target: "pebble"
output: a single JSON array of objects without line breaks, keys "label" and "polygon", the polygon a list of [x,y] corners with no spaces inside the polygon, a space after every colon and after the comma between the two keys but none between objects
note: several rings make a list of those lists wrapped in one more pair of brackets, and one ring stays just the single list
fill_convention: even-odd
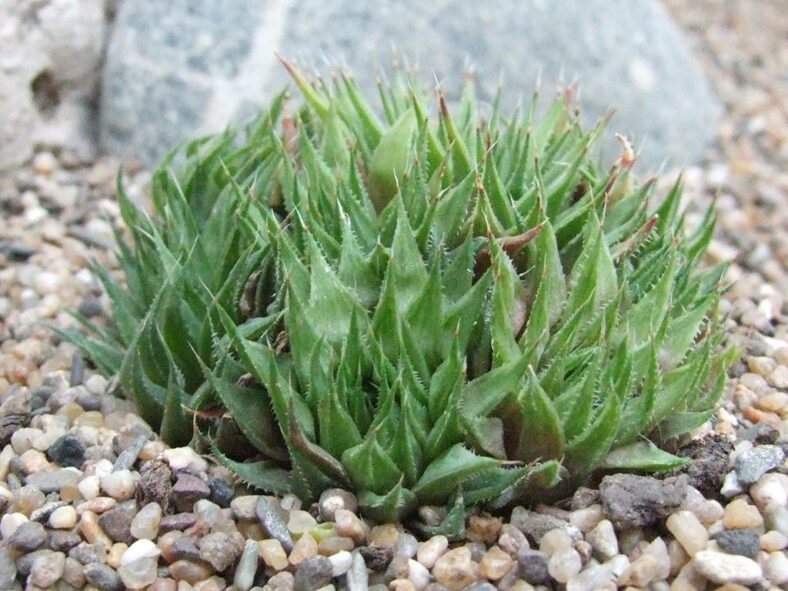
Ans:
[{"label": "pebble", "polygon": [[512,512],[510,520],[511,524],[521,530],[526,536],[537,544],[541,541],[542,536],[549,531],[559,528],[566,529],[573,541],[582,539],[582,534],[576,527],[572,526],[567,522],[552,515],[534,512],[525,509],[521,507],[515,507]]},{"label": "pebble", "polygon": [[328,558],[317,555],[305,557],[299,564],[294,576],[294,591],[315,591],[331,583],[333,568],[332,562]]},{"label": "pebble", "polygon": [[259,550],[258,543],[253,540],[246,540],[242,553],[235,570],[233,581],[233,585],[237,591],[247,591],[252,587],[257,572],[258,564]]},{"label": "pebble", "polygon": [[778,586],[782,586],[788,583],[788,558],[784,552],[775,551],[769,554],[769,558],[765,568],[765,574],[768,580],[773,584]]},{"label": "pebble", "polygon": [[316,520],[309,512],[301,510],[293,510],[289,512],[287,524],[286,526],[291,534],[298,536],[310,531],[318,525]]},{"label": "pebble", "polygon": [[788,545],[788,537],[787,537],[778,531],[770,531],[760,536],[759,541],[760,548],[765,551],[771,552],[785,549]]},{"label": "pebble", "polygon": [[45,494],[58,492],[63,488],[75,481],[82,475],[76,468],[63,468],[54,471],[31,474],[25,478],[25,484],[34,486]]},{"label": "pebble", "polygon": [[333,577],[337,577],[346,573],[352,567],[353,557],[350,551],[340,551],[335,553],[328,557],[328,558],[331,563]]},{"label": "pebble", "polygon": [[275,570],[282,570],[288,566],[288,557],[280,541],[275,539],[266,539],[258,542],[259,548],[259,555],[267,565]]},{"label": "pebble", "polygon": [[705,547],[709,537],[706,529],[692,512],[685,510],[681,510],[671,514],[666,521],[666,527],[680,543],[690,557]]},{"label": "pebble", "polygon": [[549,580],[548,562],[548,558],[544,553],[526,548],[522,548],[517,554],[518,572],[519,576],[529,583],[537,585],[545,583]]},{"label": "pebble", "polygon": [[162,459],[169,464],[172,471],[187,470],[198,474],[204,472],[209,468],[206,460],[189,447],[180,447],[165,450],[162,454]]},{"label": "pebble", "polygon": [[549,556],[551,556],[555,551],[566,549],[572,547],[572,540],[567,532],[563,529],[553,529],[544,534],[539,544],[539,550]]},{"label": "pebble", "polygon": [[528,548],[529,546],[527,539],[523,533],[516,527],[509,523],[505,523],[502,527],[500,535],[498,539],[498,544],[500,548],[509,554],[512,558],[516,558],[517,554],[522,547]]},{"label": "pebble", "polygon": [[598,525],[598,524],[604,517],[602,507],[600,504],[594,504],[585,508],[574,511],[570,513],[569,520],[570,523],[584,533],[588,532]]},{"label": "pebble", "polygon": [[723,531],[716,534],[714,538],[720,548],[728,553],[742,555],[751,558],[755,558],[760,548],[760,536],[758,530],[751,528],[741,528]]},{"label": "pebble", "polygon": [[640,588],[648,586],[652,581],[657,580],[658,574],[662,568],[662,566],[657,558],[649,554],[643,554],[628,566],[627,570],[617,579],[618,584],[624,586],[629,585]]},{"label": "pebble", "polygon": [[225,508],[229,507],[233,497],[233,489],[224,478],[211,478],[208,482],[210,493],[210,499],[220,507]]},{"label": "pebble", "polygon": [[324,521],[335,521],[335,514],[338,509],[348,510],[352,513],[356,512],[358,508],[358,501],[354,494],[339,488],[333,488],[325,490],[321,494],[318,503],[318,508],[319,514]]},{"label": "pebble", "polygon": [[50,461],[57,463],[64,467],[71,467],[80,468],[86,459],[86,449],[84,443],[77,437],[71,434],[66,434],[57,439],[48,447],[46,455]]},{"label": "pebble", "polygon": [[357,544],[361,544],[366,540],[367,534],[367,528],[359,518],[352,512],[346,509],[337,509],[335,512],[335,528],[338,535],[352,538]]},{"label": "pebble", "polygon": [[780,447],[773,445],[761,445],[737,455],[733,465],[735,469],[739,483],[746,486],[755,483],[765,474],[781,465],[785,458],[785,454]]},{"label": "pebble", "polygon": [[182,512],[191,511],[195,503],[201,499],[207,499],[210,495],[210,488],[201,478],[185,472],[180,472],[171,490],[171,500],[177,509]]},{"label": "pebble", "polygon": [[22,513],[16,512],[4,514],[0,520],[0,535],[4,540],[8,540],[21,525],[29,521],[28,517]]},{"label": "pebble", "polygon": [[369,576],[368,570],[362,554],[358,551],[352,552],[353,560],[352,564],[346,575],[346,582],[348,591],[367,591],[368,588]]},{"label": "pebble", "polygon": [[512,557],[508,553],[504,551],[497,545],[493,545],[483,556],[479,564],[481,577],[491,580],[496,581],[504,576],[511,569],[514,564]]},{"label": "pebble", "polygon": [[593,555],[599,560],[603,562],[609,560],[619,553],[619,545],[613,525],[609,520],[603,518],[591,531],[586,534],[586,540],[592,545],[593,551]]},{"label": "pebble", "polygon": [[771,504],[779,506],[785,506],[788,502],[788,476],[784,474],[775,472],[763,475],[758,481],[750,487],[749,493],[756,505],[762,510]]},{"label": "pebble", "polygon": [[48,519],[48,526],[54,529],[71,529],[77,524],[77,513],[73,506],[67,505],[56,508],[50,515]]},{"label": "pebble", "polygon": [[[257,500],[255,507],[256,517],[260,522],[265,532],[271,537],[278,540],[286,551],[290,552],[294,547],[293,537],[288,529],[286,524],[276,507],[274,503],[264,496],[260,496]],[[315,554],[316,552],[316,542],[315,544]]]},{"label": "pebble", "polygon": [[13,533],[8,539],[8,544],[12,547],[23,552],[31,552],[43,545],[46,540],[46,534],[43,526],[39,523],[35,522],[26,521],[19,524]]},{"label": "pebble", "polygon": [[66,555],[61,552],[47,552],[35,558],[30,573],[28,583],[41,588],[46,588],[55,584],[61,577],[64,571]]},{"label": "pebble", "polygon": [[605,516],[618,529],[647,527],[666,517],[681,505],[687,493],[688,482],[686,474],[661,480],[651,477],[628,474],[615,474],[604,477],[600,485],[600,496]]},{"label": "pebble", "polygon": [[736,499],[725,507],[723,522],[723,526],[727,529],[750,528],[761,528],[763,525],[763,518],[756,507],[747,503],[744,499]]},{"label": "pebble", "polygon": [[78,484],[78,490],[85,500],[92,500],[99,496],[100,492],[100,479],[94,475],[89,475],[80,480]]},{"label": "pebble", "polygon": [[148,503],[133,517],[130,523],[129,531],[131,536],[137,539],[147,539],[151,540],[155,539],[158,534],[160,524],[162,517],[162,511],[161,506],[157,503]]},{"label": "pebble", "polygon": [[569,547],[567,548],[561,548],[555,551],[550,557],[548,561],[548,572],[552,578],[560,583],[565,583],[573,576],[580,572],[582,565],[582,561],[580,555],[574,548]]},{"label": "pebble", "polygon": [[318,554],[318,548],[317,543],[311,535],[307,534],[302,536],[295,542],[288,556],[289,563],[296,566],[305,559],[311,556]]},{"label": "pebble", "polygon": [[127,548],[123,554],[120,561],[122,565],[132,563],[144,558],[158,558],[161,554],[160,548],[150,540],[143,539],[136,541]]},{"label": "pebble", "polygon": [[711,550],[704,550],[695,554],[690,564],[704,577],[718,584],[735,583],[743,585],[752,585],[761,581],[763,574],[761,566],[756,562],[746,557],[722,553]]},{"label": "pebble", "polygon": [[202,560],[210,564],[218,572],[222,572],[228,568],[236,559],[242,550],[242,545],[237,544],[229,535],[223,532],[215,532],[205,536],[200,540],[199,551],[199,555]]},{"label": "pebble", "polygon": [[98,516],[98,524],[106,535],[115,542],[120,542],[130,544],[134,541],[130,531],[130,527],[132,520],[132,516],[129,511],[120,508],[116,508],[105,512]]},{"label": "pebble", "polygon": [[419,544],[416,555],[419,562],[428,568],[432,568],[436,561],[448,548],[449,542],[445,535],[436,535],[426,541]]},{"label": "pebble", "polygon": [[184,581],[192,585],[209,577],[213,574],[210,565],[196,561],[182,560],[178,560],[169,565],[168,570],[171,576],[178,581]]},{"label": "pebble", "polygon": [[500,518],[487,516],[471,515],[468,521],[468,526],[466,530],[466,537],[469,541],[483,543],[489,545],[494,544],[498,537],[502,527],[502,521]]},{"label": "pebble", "polygon": [[460,591],[478,579],[478,566],[471,560],[471,552],[467,547],[463,546],[448,551],[438,558],[433,566],[432,573],[436,580],[450,591]]},{"label": "pebble", "polygon": [[125,587],[120,577],[115,570],[104,564],[94,562],[86,565],[83,571],[86,580],[93,585],[102,591],[123,591]]},{"label": "pebble", "polygon": [[101,490],[114,499],[121,501],[130,499],[134,494],[137,482],[134,476],[130,470],[126,469],[113,472],[100,479],[100,484]]},{"label": "pebble", "polygon": [[126,587],[130,589],[141,589],[150,585],[156,580],[158,573],[157,560],[153,558],[141,558],[134,561],[121,565],[117,572]]}]

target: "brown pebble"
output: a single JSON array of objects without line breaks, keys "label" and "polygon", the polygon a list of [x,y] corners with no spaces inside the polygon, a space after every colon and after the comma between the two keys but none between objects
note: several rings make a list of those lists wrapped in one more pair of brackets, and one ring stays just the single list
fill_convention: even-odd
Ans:
[{"label": "brown pebble", "polygon": [[207,564],[203,562],[199,562],[184,560],[178,560],[169,565],[169,571],[172,577],[178,581],[185,581],[193,585],[199,581],[205,580],[213,574],[212,568]]},{"label": "brown pebble", "polygon": [[467,539],[473,542],[480,542],[489,546],[495,543],[497,540],[502,528],[502,521],[500,518],[472,515],[469,519],[467,531]]},{"label": "brown pebble", "polygon": [[318,543],[318,553],[325,556],[330,556],[341,551],[352,551],[355,547],[355,543],[351,538],[342,536],[330,536],[323,539]]}]

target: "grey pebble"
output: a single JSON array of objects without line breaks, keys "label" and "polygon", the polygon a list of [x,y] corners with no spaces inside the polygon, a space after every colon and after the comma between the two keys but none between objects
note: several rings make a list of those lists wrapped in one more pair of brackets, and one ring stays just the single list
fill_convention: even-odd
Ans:
[{"label": "grey pebble", "polygon": [[87,318],[91,318],[102,315],[104,311],[100,299],[90,296],[85,296],[80,302],[78,306],[78,313]]},{"label": "grey pebble", "polygon": [[74,353],[72,357],[72,362],[69,377],[69,385],[73,387],[83,383],[84,377],[85,364],[82,355],[78,353]]},{"label": "grey pebble", "polygon": [[94,562],[84,566],[84,574],[87,581],[102,591],[123,591],[125,586],[119,576],[112,568],[105,564]]},{"label": "grey pebble", "polygon": [[145,443],[148,439],[148,435],[140,435],[134,440],[130,446],[122,450],[113,464],[113,471],[130,470],[136,461]]},{"label": "grey pebble", "polygon": [[526,548],[521,548],[517,555],[518,572],[521,578],[529,583],[534,585],[546,583],[549,579],[548,564],[548,558],[544,553]]},{"label": "grey pebble", "polygon": [[17,575],[17,568],[13,558],[4,546],[0,546],[0,589],[10,589]]},{"label": "grey pebble", "polygon": [[366,564],[372,571],[376,572],[385,571],[393,558],[394,553],[393,548],[385,546],[363,546],[358,549]]},{"label": "grey pebble", "polygon": [[229,507],[232,500],[234,492],[232,487],[227,482],[224,478],[217,477],[209,479],[208,484],[210,491],[210,500],[220,507],[225,508]]},{"label": "grey pebble", "polygon": [[279,540],[283,547],[288,553],[293,549],[293,540],[290,532],[287,528],[286,524],[275,506],[266,497],[260,496],[256,505],[256,515],[267,534],[273,538]]},{"label": "grey pebble", "polygon": [[105,560],[105,552],[103,546],[99,549],[92,544],[83,541],[71,548],[68,552],[68,557],[72,558],[84,565],[87,565],[91,563],[97,563]]},{"label": "grey pebble", "polygon": [[496,587],[490,583],[486,581],[478,581],[465,587],[463,591],[497,591]]},{"label": "grey pebble", "polygon": [[52,388],[48,386],[40,386],[32,389],[30,402],[31,410],[34,411],[46,406],[53,392]]},{"label": "grey pebble", "polygon": [[306,557],[298,566],[294,578],[294,587],[295,591],[314,591],[329,584],[333,578],[331,561],[326,557],[318,555]]},{"label": "grey pebble", "polygon": [[57,463],[64,467],[71,467],[80,468],[86,459],[86,449],[84,443],[77,436],[70,434],[65,434],[53,442],[51,446],[47,449],[46,455],[49,460]]},{"label": "grey pebble", "polygon": [[21,524],[11,536],[8,541],[9,545],[23,552],[31,552],[37,549],[45,543],[46,539],[46,533],[43,526],[39,523],[35,522],[26,522]]},{"label": "grey pebble", "polygon": [[558,528],[565,530],[569,535],[573,542],[582,539],[582,532],[567,522],[552,515],[545,514],[527,510],[522,507],[515,507],[511,513],[510,523],[516,527],[538,545],[544,535],[550,530]]},{"label": "grey pebble", "polygon": [[233,586],[239,591],[247,591],[253,585],[258,566],[259,548],[258,544],[252,540],[247,540],[240,558],[236,567],[233,582]]},{"label": "grey pebble", "polygon": [[40,489],[43,493],[47,494],[55,492],[58,493],[62,487],[78,479],[82,474],[79,470],[72,468],[63,468],[49,472],[38,472],[30,475],[25,478],[25,485],[33,485]]},{"label": "grey pebble", "polygon": [[715,535],[714,538],[721,549],[730,554],[736,554],[753,558],[757,555],[760,549],[759,532],[753,528],[742,528],[722,531]]},{"label": "grey pebble", "polygon": [[51,553],[51,550],[41,549],[33,552],[29,552],[19,557],[16,562],[16,568],[18,575],[22,578],[28,577],[31,571],[33,564],[37,558]]},{"label": "grey pebble", "polygon": [[678,508],[684,500],[687,493],[688,479],[686,474],[661,480],[651,477],[628,474],[616,474],[604,477],[600,485],[600,495],[604,514],[617,529],[643,528],[654,524]]},{"label": "grey pebble", "polygon": [[50,530],[48,533],[48,537],[47,546],[54,551],[60,551],[67,552],[79,544],[82,540],[80,536],[75,531],[67,530]]},{"label": "grey pebble", "polygon": [[735,460],[734,467],[739,483],[746,485],[754,484],[766,473],[780,466],[785,458],[785,454],[780,447],[773,445],[762,445],[753,448],[738,455]]},{"label": "grey pebble", "polygon": [[184,535],[178,537],[173,543],[170,551],[172,555],[173,561],[183,559],[193,561],[200,561],[200,553],[197,544],[197,540],[193,537],[188,535]]}]

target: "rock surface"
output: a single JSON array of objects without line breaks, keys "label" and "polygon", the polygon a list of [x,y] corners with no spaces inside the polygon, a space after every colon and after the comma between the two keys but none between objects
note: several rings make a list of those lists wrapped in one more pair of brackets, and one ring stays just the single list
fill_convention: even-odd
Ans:
[{"label": "rock surface", "polygon": [[[164,4],[155,0],[122,3],[109,45],[103,84],[101,134],[103,148],[116,155],[136,157],[151,165],[182,137],[222,129],[230,120],[253,110],[289,81],[284,69],[275,62],[274,51],[309,65],[328,62],[350,68],[369,96],[376,96],[377,69],[392,63],[394,51],[407,66],[415,66],[426,83],[441,79],[450,98],[457,98],[465,72],[471,68],[484,100],[491,100],[501,78],[505,82],[504,103],[508,111],[522,98],[529,98],[539,76],[548,97],[561,77],[579,83],[587,124],[612,106],[619,111],[613,127],[629,136],[636,147],[648,142],[644,155],[653,169],[667,158],[678,164],[697,161],[713,136],[721,111],[702,73],[665,9],[656,1],[597,0],[550,5],[542,0],[485,2],[437,3],[427,8],[414,1],[371,4],[362,0],[273,2],[197,0],[178,0]],[[616,153],[611,133],[609,153]]]},{"label": "rock surface", "polygon": [[12,0],[0,4],[0,45],[3,49],[0,55],[0,171],[22,163],[30,157],[37,143],[71,150],[78,159],[86,160],[95,156],[96,148],[92,131],[96,124],[95,101],[98,88],[100,68],[107,26],[104,0],[46,0],[39,2]]}]

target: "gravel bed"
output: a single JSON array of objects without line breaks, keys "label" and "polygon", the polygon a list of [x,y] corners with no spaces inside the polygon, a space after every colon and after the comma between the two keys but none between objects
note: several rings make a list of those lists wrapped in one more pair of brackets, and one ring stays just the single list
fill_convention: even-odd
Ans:
[{"label": "gravel bed", "polygon": [[[112,229],[120,224],[118,206],[112,195],[118,162],[103,158],[86,166],[41,149],[27,165],[0,178],[0,540],[0,589],[207,591],[228,589],[278,591],[444,591],[615,590],[779,589],[788,586],[788,316],[787,111],[784,104],[788,55],[779,49],[787,28],[779,0],[729,3],[669,0],[665,2],[689,32],[730,112],[706,164],[684,171],[690,222],[714,199],[719,211],[718,232],[710,252],[710,262],[731,261],[727,279],[732,285],[723,302],[731,341],[744,353],[732,369],[723,402],[712,421],[684,441],[680,452],[693,460],[688,469],[661,479],[613,473],[561,504],[519,507],[501,516],[471,515],[464,541],[451,541],[440,535],[420,540],[398,524],[373,524],[358,517],[355,496],[343,490],[327,491],[314,506],[303,506],[297,498],[261,496],[235,483],[231,473],[188,448],[168,449],[121,396],[116,384],[95,373],[70,344],[61,342],[47,327],[74,328],[69,308],[104,323],[109,304],[90,265],[93,260],[113,268]],[[126,190],[142,204],[149,174],[126,163]],[[442,509],[425,507],[419,516],[426,522],[440,520]]]}]

